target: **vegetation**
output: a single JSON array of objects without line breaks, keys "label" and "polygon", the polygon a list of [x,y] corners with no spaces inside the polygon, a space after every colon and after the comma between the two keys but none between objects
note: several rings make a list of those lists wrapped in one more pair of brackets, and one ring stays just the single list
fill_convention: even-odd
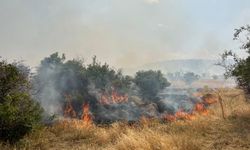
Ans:
[{"label": "vegetation", "polygon": [[[157,93],[161,90],[170,85],[170,84],[160,71],[138,71],[134,80],[132,77],[123,75],[121,70],[116,70],[112,68],[107,64],[101,64],[97,59],[95,55],[91,63],[85,66],[83,60],[76,60],[76,59],[65,61],[65,55],[60,56],[57,52],[48,57],[44,58],[38,68],[37,72],[33,78],[33,83],[35,92],[35,96],[41,103],[45,108],[51,108],[54,110],[46,110],[46,112],[52,113],[56,112],[54,107],[49,107],[52,105],[56,107],[58,102],[65,103],[65,95],[71,95],[71,102],[76,111],[78,116],[81,115],[82,109],[82,105],[86,102],[90,103],[91,107],[97,108],[96,107],[97,100],[96,93],[100,93],[110,95],[114,90],[118,93],[122,95],[130,93],[137,93],[136,89],[140,89],[140,96],[146,99],[156,99]],[[97,109],[93,109],[93,111],[97,111]]]},{"label": "vegetation", "polygon": [[[242,42],[244,42],[243,43],[240,48],[246,51],[247,57],[245,58],[239,58],[237,55],[237,54],[230,50],[231,51],[225,51],[222,55],[222,61],[219,65],[223,66],[226,70],[225,76],[228,77],[235,77],[238,83],[238,86],[245,91],[245,92],[249,97],[250,93],[250,75],[249,77],[250,71],[250,26],[248,25],[247,25],[235,30],[234,39],[234,40],[238,40]],[[227,61],[227,60],[231,58],[235,61],[234,62],[233,64]],[[244,38],[246,39],[241,39]]]},{"label": "vegetation", "polygon": [[131,84],[132,78],[128,76],[123,76],[121,70],[116,71],[113,69],[107,64],[106,63],[102,65],[101,63],[97,62],[96,56],[94,56],[93,59],[92,63],[88,65],[88,66],[86,69],[86,75],[90,82],[91,84],[92,82],[95,86],[95,88],[103,90],[103,91],[108,90],[107,92],[110,92],[111,88],[113,88],[117,89],[121,92],[128,92],[129,89]]},{"label": "vegetation", "polygon": [[[13,143],[17,141],[22,138],[25,134],[29,133],[36,124],[40,122],[41,116],[41,109],[37,103],[33,101],[29,93],[30,88],[30,84],[28,80],[27,68],[19,64],[9,64],[5,61],[1,61],[0,64],[0,140],[7,141]],[[26,70],[20,70],[20,68],[24,69]]]},{"label": "vegetation", "polygon": [[[64,54],[60,57],[58,53],[54,53],[48,57],[44,58],[38,68],[37,72],[33,78],[34,92],[36,97],[45,108],[52,108],[47,105],[58,106],[58,102],[61,103],[65,103],[65,96],[69,94],[71,98],[70,100],[78,115],[82,112],[82,105],[86,102],[90,103],[93,108],[97,100],[95,96],[92,92],[98,91],[98,93],[111,93],[114,89],[121,94],[128,93],[130,89],[132,78],[128,76],[124,76],[120,70],[117,71],[113,69],[107,64],[102,64],[98,62],[96,57],[94,55],[92,63],[85,66],[83,60],[76,59],[65,61],[66,58]],[[53,108],[45,111],[53,114],[62,108]]]},{"label": "vegetation", "polygon": [[189,85],[193,84],[192,83],[200,78],[198,74],[197,76],[196,74],[192,72],[188,72],[183,75],[183,80]]},{"label": "vegetation", "polygon": [[167,81],[167,79],[163,77],[163,74],[159,71],[154,71],[150,70],[148,71],[141,71],[137,72],[134,80],[135,84],[139,87],[140,91],[140,93],[143,99],[152,100],[156,99],[157,95],[158,94],[160,90],[162,90],[171,84]]},{"label": "vegetation", "polygon": [[224,105],[226,110],[226,120],[222,119],[220,109],[219,103],[217,103],[209,109],[209,116],[198,116],[197,120],[190,121],[180,120],[176,122],[168,123],[162,123],[157,120],[152,120],[142,119],[139,123],[131,125],[124,122],[118,122],[108,126],[100,126],[102,125],[88,127],[80,129],[73,128],[72,126],[64,126],[61,124],[56,124],[50,127],[46,127],[39,131],[31,134],[27,136],[16,145],[4,145],[0,146],[0,149],[79,149],[116,149],[120,150],[145,149],[165,149],[188,150],[198,150],[202,149],[206,150],[217,149],[236,149],[234,150],[242,149],[242,150],[250,148],[250,143],[249,139],[250,135],[250,107],[249,103],[246,103],[241,91],[233,89],[221,89],[221,95],[224,101]]},{"label": "vegetation", "polygon": [[[71,100],[73,107],[70,104],[69,108],[74,108],[78,116],[86,117],[90,116],[86,102],[90,103],[90,107],[95,107],[97,99],[93,94],[94,92],[108,94],[115,93],[114,97],[121,99],[119,94],[131,93],[140,95],[143,100],[154,101],[159,102],[157,96],[159,92],[170,85],[170,84],[160,71],[138,71],[133,79],[133,77],[123,75],[121,70],[116,70],[112,68],[107,64],[100,64],[94,56],[92,63],[85,66],[83,60],[74,59],[72,60],[66,60],[64,53],[61,57],[57,52],[48,57],[44,58],[39,66],[35,75],[31,77],[32,85],[29,81],[30,77],[29,69],[18,63],[10,64],[5,61],[0,61],[0,149],[108,149],[174,149],[178,150],[221,149],[250,149],[250,144],[249,140],[250,136],[250,104],[245,101],[245,97],[242,91],[238,89],[233,89],[201,90],[193,94],[199,97],[206,95],[212,96],[207,102],[211,107],[202,114],[194,111],[190,115],[191,119],[178,119],[168,120],[167,123],[157,118],[147,118],[143,117],[137,122],[133,123],[122,121],[109,124],[110,125],[89,123],[84,126],[76,123],[84,121],[73,119],[66,123],[63,121],[56,122],[50,126],[41,126],[40,130],[33,130],[41,119],[42,111],[40,107],[32,98],[30,90],[32,86],[34,97],[44,106],[59,101],[66,104],[64,96],[72,95]],[[239,58],[236,54],[231,51],[226,51],[222,56],[222,62],[219,64],[226,68],[226,77],[236,77],[238,85],[246,94],[250,95],[250,80],[249,76],[250,72],[250,25],[236,29],[235,40],[239,40],[240,36],[245,32],[246,38],[241,48],[245,50],[248,55],[246,58]],[[187,72],[181,77],[187,84],[191,85],[194,81],[199,79],[199,76],[191,72]],[[203,103],[199,103],[194,109],[204,109]],[[227,58],[232,57],[235,64],[228,64]],[[91,109],[91,113],[95,113],[99,109]],[[158,106],[150,105],[149,110]],[[140,103],[140,98],[138,101],[134,96],[135,102]],[[82,106],[85,107],[82,115]],[[180,78],[180,73],[175,75]],[[177,115],[183,115],[181,111]],[[216,79],[219,77],[215,76],[212,78]],[[47,107],[54,110],[54,107]],[[101,107],[105,108],[106,104]],[[46,112],[50,112],[49,108]]]}]

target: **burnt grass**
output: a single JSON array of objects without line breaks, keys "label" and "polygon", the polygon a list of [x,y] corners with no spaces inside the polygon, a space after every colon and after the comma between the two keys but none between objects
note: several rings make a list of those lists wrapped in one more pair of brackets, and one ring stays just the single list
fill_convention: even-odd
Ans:
[{"label": "burnt grass", "polygon": [[118,121],[97,122],[84,128],[78,129],[71,126],[64,126],[55,123],[49,126],[43,126],[29,134],[18,143],[14,145],[10,145],[5,143],[0,143],[0,149],[52,149],[101,149],[118,149],[123,150],[132,149],[159,149],[190,150],[197,150],[202,149],[209,150],[213,149],[217,150],[226,149],[224,150],[232,149],[239,150],[250,149],[250,104],[246,100],[243,94],[238,94],[242,92],[235,89],[224,89],[220,90],[223,100],[223,104],[225,109],[226,119],[222,118],[219,102],[209,108],[209,115],[205,116],[201,115],[197,115],[195,120],[180,120],[173,122],[165,122],[155,119],[141,119],[137,121],[126,121],[122,120]]}]

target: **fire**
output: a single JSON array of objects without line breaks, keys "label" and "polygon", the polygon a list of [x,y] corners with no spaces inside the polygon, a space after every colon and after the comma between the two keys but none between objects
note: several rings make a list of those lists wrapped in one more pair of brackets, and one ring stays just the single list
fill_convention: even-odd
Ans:
[{"label": "fire", "polygon": [[114,104],[126,102],[128,101],[128,96],[127,94],[123,95],[120,94],[114,90],[112,90],[111,95],[110,97],[109,95],[104,93],[105,94],[102,94],[100,99],[99,101],[100,103],[105,105]]},{"label": "fire", "polygon": [[175,115],[170,115],[168,114],[164,116],[163,119],[167,121],[173,122],[177,120],[175,119],[177,119]]},{"label": "fire", "polygon": [[69,95],[65,95],[65,97],[67,101],[66,108],[65,106],[64,113],[64,117],[76,118],[76,113],[71,103],[71,96]]},{"label": "fire", "polygon": [[92,117],[90,113],[90,108],[89,103],[85,102],[82,107],[82,113],[81,120],[77,119],[77,115],[71,103],[71,99],[72,99],[70,95],[65,95],[65,98],[67,102],[64,111],[64,117],[69,118],[71,119],[67,119],[61,122],[64,127],[72,127],[78,129],[80,129],[88,127],[92,122]]},{"label": "fire", "polygon": [[208,115],[208,111],[205,107],[203,103],[197,103],[195,106],[195,111],[203,115]]},{"label": "fire", "polygon": [[[215,98],[207,95],[202,97],[202,102],[199,102],[194,105],[192,111],[188,112],[186,112],[181,108],[174,114],[163,114],[162,119],[167,121],[172,122],[179,120],[192,120],[196,119],[197,115],[207,115],[210,113],[209,112],[205,106],[212,104],[216,102]],[[93,117],[91,114],[90,110],[90,106],[88,102],[83,103],[82,108],[82,114],[80,118],[81,119],[77,119],[77,114],[74,109],[71,103],[71,99],[72,99],[70,95],[65,95],[66,101],[66,103],[64,111],[64,117],[70,118],[74,118],[76,119],[71,119],[66,121],[68,126],[71,125],[76,128],[83,128],[87,126],[92,125],[93,119],[92,121]],[[106,93],[103,93],[100,98],[99,101],[101,104],[106,105],[123,103],[128,101],[128,95],[126,94],[123,95],[118,93],[116,90],[112,89],[112,91],[110,95]],[[142,118],[142,121],[145,121],[145,118]]]},{"label": "fire", "polygon": [[83,122],[88,124],[92,123],[92,116],[90,115],[89,108],[89,104],[88,103],[84,103],[82,109],[82,118],[81,118]]},{"label": "fire", "polygon": [[194,114],[198,114],[197,113],[201,115],[208,115],[209,113],[210,112],[206,109],[204,104],[202,103],[198,103],[196,104],[195,104],[192,112],[190,113],[186,112],[181,109],[180,109],[173,115],[168,114],[163,116],[163,120],[165,120],[171,122],[178,120],[194,120],[196,119],[196,115]]},{"label": "fire", "polygon": [[168,114],[164,116],[163,117],[164,120],[168,121],[173,122],[177,120],[193,120],[197,117],[193,114],[195,113],[189,113],[185,112],[181,109],[174,114],[175,115],[170,115]]},{"label": "fire", "polygon": [[[70,128],[79,129],[79,130],[87,128],[92,126],[92,117],[89,111],[89,107],[90,108],[88,103],[84,103],[82,107],[82,115],[81,119],[74,119],[76,118],[67,119],[63,120],[60,124],[65,128]],[[70,104],[69,102],[68,104]]]},{"label": "fire", "polygon": [[186,120],[190,118],[189,115],[192,115],[188,113],[183,111],[184,110],[178,110],[180,111],[176,112],[175,116],[177,119],[181,119]]}]

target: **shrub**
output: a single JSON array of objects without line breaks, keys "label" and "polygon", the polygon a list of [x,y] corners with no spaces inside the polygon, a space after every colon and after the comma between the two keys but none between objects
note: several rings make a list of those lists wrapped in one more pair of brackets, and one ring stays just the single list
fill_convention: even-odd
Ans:
[{"label": "shrub", "polygon": [[154,71],[151,70],[147,71],[141,71],[137,72],[134,80],[135,84],[139,87],[140,91],[140,93],[143,99],[152,100],[156,99],[159,91],[162,90],[168,86],[170,86],[170,84],[160,71]]},{"label": "shrub", "polygon": [[31,131],[34,126],[38,123],[41,117],[41,109],[37,103],[33,101],[29,93],[30,86],[29,84],[27,70],[24,72],[20,70],[16,64],[9,64],[5,61],[1,61],[0,64],[0,140],[7,141],[13,143],[17,141],[21,138],[26,134]]}]

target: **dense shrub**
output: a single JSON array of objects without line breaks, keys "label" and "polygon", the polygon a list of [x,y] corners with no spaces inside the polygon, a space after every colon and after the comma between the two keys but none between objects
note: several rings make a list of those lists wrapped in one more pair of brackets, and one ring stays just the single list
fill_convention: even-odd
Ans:
[{"label": "dense shrub", "polygon": [[19,67],[14,64],[9,64],[5,61],[1,61],[0,64],[0,140],[7,141],[11,143],[16,142],[26,134],[32,130],[34,126],[38,123],[41,117],[41,109],[38,104],[33,101],[29,93],[30,87],[27,70],[24,71],[20,70],[26,67]]},{"label": "dense shrub", "polygon": [[143,99],[152,100],[156,99],[159,91],[162,90],[168,86],[170,86],[170,84],[160,71],[154,71],[151,70],[147,71],[141,71],[137,72],[134,80],[135,84],[139,87],[140,95],[141,95]]}]

